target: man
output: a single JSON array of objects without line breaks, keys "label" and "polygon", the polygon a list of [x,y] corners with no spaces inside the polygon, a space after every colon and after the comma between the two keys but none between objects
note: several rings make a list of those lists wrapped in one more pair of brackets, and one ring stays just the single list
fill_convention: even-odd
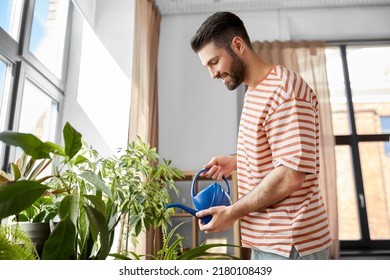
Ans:
[{"label": "man", "polygon": [[217,12],[204,22],[191,40],[191,47],[198,54],[202,64],[208,69],[213,79],[221,79],[229,90],[235,90],[242,82],[248,86],[240,122],[236,155],[215,156],[204,166],[210,169],[201,175],[218,180],[237,169],[238,188],[239,200],[230,206],[214,207],[198,212],[197,217],[212,215],[213,219],[207,224],[199,223],[200,230],[210,233],[221,232],[229,229],[235,221],[240,220],[242,240],[243,246],[252,248],[252,259],[328,259],[328,248],[331,244],[327,216],[318,184],[319,168],[319,119],[317,98],[314,92],[298,74],[280,65],[271,65],[257,56],[253,49],[247,32],[241,19],[229,12]]}]

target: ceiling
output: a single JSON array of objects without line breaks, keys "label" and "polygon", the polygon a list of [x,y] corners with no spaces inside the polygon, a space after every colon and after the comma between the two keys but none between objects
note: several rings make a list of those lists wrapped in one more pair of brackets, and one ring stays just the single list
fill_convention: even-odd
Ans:
[{"label": "ceiling", "polygon": [[370,6],[386,6],[390,5],[390,0],[154,0],[159,8],[162,15],[205,13],[210,13],[223,10],[235,12],[244,11],[268,10],[273,9],[292,9],[315,8],[353,7]]}]

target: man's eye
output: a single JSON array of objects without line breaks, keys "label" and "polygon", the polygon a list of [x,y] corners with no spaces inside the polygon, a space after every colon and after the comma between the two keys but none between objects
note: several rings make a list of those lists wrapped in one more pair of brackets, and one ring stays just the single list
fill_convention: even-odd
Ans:
[{"label": "man's eye", "polygon": [[213,65],[216,65],[218,62],[218,60],[214,60],[210,63]]}]

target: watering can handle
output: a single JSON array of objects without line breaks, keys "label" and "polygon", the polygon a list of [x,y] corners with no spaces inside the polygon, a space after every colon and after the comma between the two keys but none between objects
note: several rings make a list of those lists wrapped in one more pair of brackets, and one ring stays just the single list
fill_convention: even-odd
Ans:
[{"label": "watering can handle", "polygon": [[[191,190],[192,196],[193,198],[195,195],[195,184],[198,176],[202,173],[208,170],[209,170],[209,168],[205,168],[201,170],[195,175],[195,176],[192,182]],[[224,176],[222,176],[222,177],[225,182],[227,186],[227,193],[230,197],[230,188],[227,178]]]}]

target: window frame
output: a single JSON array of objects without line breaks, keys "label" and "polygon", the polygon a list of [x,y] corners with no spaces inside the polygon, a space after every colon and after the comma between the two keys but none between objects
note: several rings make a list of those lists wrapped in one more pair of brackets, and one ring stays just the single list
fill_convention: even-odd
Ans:
[{"label": "window frame", "polygon": [[340,240],[340,255],[369,254],[367,255],[384,254],[390,254],[390,240],[371,240],[370,237],[367,211],[364,190],[364,186],[359,148],[359,143],[364,142],[386,142],[390,141],[390,133],[374,134],[357,134],[354,106],[352,98],[352,90],[349,75],[349,70],[347,58],[347,46],[377,46],[386,45],[390,46],[390,39],[380,39],[378,40],[365,40],[343,41],[337,41],[327,42],[328,47],[339,47],[342,64],[345,86],[345,91],[347,102],[347,112],[350,124],[350,135],[335,135],[335,145],[341,145],[348,146],[351,151],[352,161],[356,191],[356,197],[358,209],[361,234],[361,240]]},{"label": "window frame", "polygon": [[[5,130],[18,131],[23,93],[25,79],[29,79],[44,92],[59,103],[59,108],[56,133],[56,142],[60,139],[61,132],[59,126],[62,120],[64,98],[65,94],[65,85],[68,63],[70,43],[70,35],[72,24],[73,2],[69,0],[67,15],[67,22],[65,36],[65,40],[61,80],[38,60],[28,49],[35,3],[36,0],[24,0],[21,17],[19,36],[18,40],[14,40],[6,31],[0,28],[0,53],[3,58],[12,64],[12,82],[9,102],[6,115]],[[0,166],[2,170],[7,170],[9,163],[13,160],[13,149],[5,145],[0,153]]]}]

